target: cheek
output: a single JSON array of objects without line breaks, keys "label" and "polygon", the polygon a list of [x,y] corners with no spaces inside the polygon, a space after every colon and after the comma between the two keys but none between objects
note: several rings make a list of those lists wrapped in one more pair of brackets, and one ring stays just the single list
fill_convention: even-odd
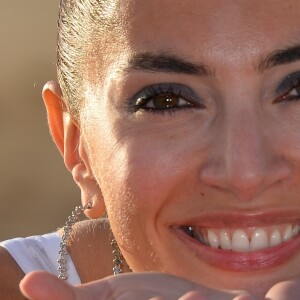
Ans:
[{"label": "cheek", "polygon": [[112,228],[115,234],[119,236],[123,243],[135,247],[134,241],[143,239],[145,245],[155,233],[156,228],[161,229],[161,226],[157,226],[158,221],[161,225],[165,221],[161,217],[161,212],[167,210],[170,205],[176,201],[176,195],[179,189],[183,189],[184,182],[187,180],[186,175],[191,173],[188,169],[186,157],[186,144],[180,143],[183,146],[178,147],[178,140],[158,137],[140,134],[125,134],[120,131],[103,135],[93,141],[91,149],[92,163],[94,167],[94,172],[100,184]]},{"label": "cheek", "polygon": [[112,212],[117,212],[127,216],[135,216],[144,215],[140,222],[146,222],[146,219],[158,213],[160,209],[171,196],[180,184],[183,179],[185,166],[183,156],[178,149],[176,151],[171,151],[161,143],[156,143],[140,138],[135,138],[137,139],[124,141],[118,144],[114,151],[108,150],[105,155],[106,159],[105,163],[99,172],[100,177],[102,182],[101,187],[106,200],[107,209]]}]

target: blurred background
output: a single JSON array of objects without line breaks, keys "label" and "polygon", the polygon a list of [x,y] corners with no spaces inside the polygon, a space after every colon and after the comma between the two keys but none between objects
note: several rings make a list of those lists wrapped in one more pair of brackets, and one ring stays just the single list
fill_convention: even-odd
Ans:
[{"label": "blurred background", "polygon": [[42,85],[48,80],[56,79],[55,64],[56,23],[58,7],[58,0],[0,0],[1,5],[0,16],[0,35],[1,39],[0,56],[1,63],[0,82],[0,241],[9,238],[50,232],[63,225],[71,211],[80,201],[80,192],[65,168],[63,162],[50,137],[47,125],[46,115],[41,96]]}]

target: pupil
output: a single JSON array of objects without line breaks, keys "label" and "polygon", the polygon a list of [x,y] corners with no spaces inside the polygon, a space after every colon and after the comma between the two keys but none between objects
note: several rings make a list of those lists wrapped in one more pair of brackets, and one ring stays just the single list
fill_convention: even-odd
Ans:
[{"label": "pupil", "polygon": [[174,96],[170,95],[161,95],[157,97],[156,96],[155,102],[155,106],[158,108],[169,108],[176,107],[178,104],[178,98]]}]

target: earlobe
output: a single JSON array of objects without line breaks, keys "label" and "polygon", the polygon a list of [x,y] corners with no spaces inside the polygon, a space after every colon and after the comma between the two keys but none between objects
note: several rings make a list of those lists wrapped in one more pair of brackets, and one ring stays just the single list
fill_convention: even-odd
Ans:
[{"label": "earlobe", "polygon": [[81,194],[82,204],[84,205],[90,202],[93,204],[93,208],[85,212],[89,217],[98,218],[102,216],[105,210],[104,202],[102,198],[102,194],[99,186],[92,172],[82,139],[79,126],[73,120],[67,110],[66,105],[62,98],[62,94],[58,84],[53,82],[50,82],[45,85],[43,92],[43,97],[47,112],[50,132],[54,141],[63,157],[66,167],[71,173],[74,180],[81,189]]},{"label": "earlobe", "polygon": [[94,219],[102,217],[105,211],[105,207],[101,189],[97,181],[94,177],[88,159],[85,149],[83,141],[79,141],[78,150],[80,159],[76,165],[73,165],[71,172],[74,180],[80,188],[81,192],[81,200],[84,206],[88,203],[92,203],[92,209],[86,210],[85,213],[88,217]]}]

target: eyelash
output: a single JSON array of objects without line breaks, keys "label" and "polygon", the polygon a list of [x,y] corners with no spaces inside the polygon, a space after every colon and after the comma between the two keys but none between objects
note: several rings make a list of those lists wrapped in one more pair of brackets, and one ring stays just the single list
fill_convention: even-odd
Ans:
[{"label": "eyelash", "polygon": [[[196,96],[189,88],[179,84],[156,84],[148,87],[139,92],[135,99],[133,106],[133,111],[136,112],[141,110],[155,114],[159,113],[164,114],[166,113],[173,114],[177,111],[186,109],[191,108],[199,108],[203,109],[204,105],[200,103],[200,100],[195,100]],[[156,108],[154,102],[155,100],[159,101],[159,96],[161,99],[166,106],[167,107]],[[147,105],[154,106],[152,107],[146,107]],[[173,101],[177,101],[177,103],[171,103]],[[168,105],[168,100],[171,104]],[[185,104],[182,103],[185,102]]]}]

